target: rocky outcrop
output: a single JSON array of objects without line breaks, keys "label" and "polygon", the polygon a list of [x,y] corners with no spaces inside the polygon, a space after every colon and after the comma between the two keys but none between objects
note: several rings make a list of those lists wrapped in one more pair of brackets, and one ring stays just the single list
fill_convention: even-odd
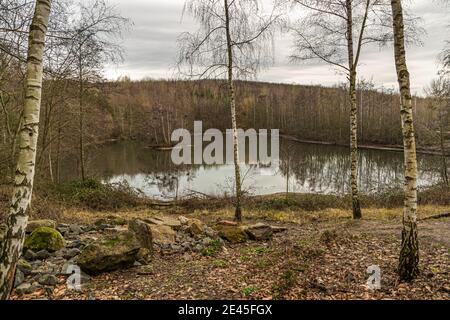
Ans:
[{"label": "rocky outcrop", "polygon": [[223,239],[233,244],[245,242],[248,238],[247,234],[242,228],[238,226],[228,225],[218,225],[217,228],[219,236]]},{"label": "rocky outcrop", "polygon": [[182,225],[180,220],[169,216],[155,216],[150,218],[144,219],[144,221],[152,225],[160,225],[167,226],[173,229],[174,230],[178,230],[180,229]]},{"label": "rocky outcrop", "polygon": [[129,229],[134,232],[141,246],[151,251],[153,250],[153,238],[152,231],[149,225],[143,221],[138,219],[133,219],[129,224]]},{"label": "rocky outcrop", "polygon": [[152,235],[154,244],[155,243],[161,245],[170,245],[175,243],[176,241],[176,234],[174,230],[170,227],[165,225],[149,225]]},{"label": "rocky outcrop", "polygon": [[269,240],[271,239],[273,235],[273,231],[272,227],[263,223],[256,223],[258,224],[251,225],[244,228],[244,229],[248,236],[251,240],[260,241],[264,241]]},{"label": "rocky outcrop", "polygon": [[87,246],[81,253],[78,259],[78,264],[82,270],[89,274],[93,275],[105,272],[131,267],[136,260],[141,245],[133,232],[129,231],[114,234],[95,242]]}]

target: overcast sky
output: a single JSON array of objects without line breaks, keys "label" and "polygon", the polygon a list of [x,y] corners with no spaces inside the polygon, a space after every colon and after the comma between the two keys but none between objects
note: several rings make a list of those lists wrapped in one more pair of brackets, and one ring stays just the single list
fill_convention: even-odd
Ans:
[{"label": "overcast sky", "polygon": [[[131,19],[135,25],[125,34],[123,42],[126,54],[124,63],[118,66],[110,67],[106,70],[106,76],[112,80],[122,75],[127,75],[134,79],[141,79],[145,77],[158,79],[163,78],[171,78],[175,75],[171,69],[176,57],[176,39],[181,32],[195,30],[196,26],[191,19],[185,17],[181,19],[184,0],[114,0],[121,14]],[[445,45],[445,40],[450,40],[450,31],[447,26],[450,22],[450,8],[445,8],[436,0],[414,0],[411,8],[414,13],[420,15],[423,20],[423,26],[427,32],[423,39],[424,45],[408,48],[407,55],[408,62],[412,76],[412,87],[414,93],[423,94],[423,89],[436,75],[438,67],[438,55]],[[295,65],[288,62],[288,56],[291,52],[291,40],[289,36],[279,34],[275,40],[275,62],[273,66],[261,72],[258,76],[258,81],[305,84],[318,84],[331,86],[346,79],[328,66],[320,63]],[[360,75],[367,79],[372,79],[378,87],[396,87],[396,80],[392,47],[380,49],[376,47],[366,47],[361,57]]]}]

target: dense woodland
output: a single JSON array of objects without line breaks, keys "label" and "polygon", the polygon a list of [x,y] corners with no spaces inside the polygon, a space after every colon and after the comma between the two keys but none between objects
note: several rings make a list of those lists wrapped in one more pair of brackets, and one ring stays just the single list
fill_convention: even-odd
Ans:
[{"label": "dense woodland", "polygon": [[[137,140],[149,145],[170,144],[170,133],[177,128],[187,128],[192,130],[194,120],[202,120],[204,129],[211,128],[227,129],[231,120],[228,112],[226,88],[223,82],[212,80],[193,81],[155,80],[131,81],[124,79],[119,81],[91,84],[85,95],[86,106],[83,111],[85,124],[82,132],[86,146],[99,144],[113,140]],[[236,93],[239,128],[277,128],[284,134],[304,140],[331,142],[344,145],[348,143],[349,128],[348,115],[349,110],[348,95],[343,87],[328,88],[324,87],[238,81],[236,87]],[[38,165],[46,177],[57,177],[60,161],[77,155],[79,140],[79,109],[75,84],[69,80],[44,82],[41,133],[39,139]],[[398,109],[399,95],[392,90],[375,90],[371,84],[362,82],[357,93],[359,107],[359,140],[360,144],[385,145],[402,145],[400,120]],[[414,97],[414,110],[419,148],[439,150],[439,120],[443,117],[446,148],[450,140],[450,121],[448,107],[442,113],[432,98]],[[18,117],[23,97],[22,89],[16,87],[13,95],[9,94],[0,117],[2,122],[9,125],[2,126],[1,155],[1,171],[7,173],[15,148],[8,130],[14,135],[18,125]],[[48,175],[50,167],[53,173]]]}]

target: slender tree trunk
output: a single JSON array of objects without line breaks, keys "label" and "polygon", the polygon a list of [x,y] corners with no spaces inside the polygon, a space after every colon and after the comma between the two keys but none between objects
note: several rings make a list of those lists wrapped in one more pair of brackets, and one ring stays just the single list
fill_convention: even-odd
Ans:
[{"label": "slender tree trunk", "polygon": [[84,155],[84,139],[83,135],[84,127],[84,98],[83,96],[84,92],[83,73],[81,51],[82,49],[80,45],[79,51],[80,49],[79,55],[80,53],[79,60],[79,158],[80,166],[81,178],[84,182],[85,178]]},{"label": "slender tree trunk", "polygon": [[443,107],[439,106],[439,118],[440,144],[441,154],[442,166],[442,170],[443,180],[445,185],[449,185],[449,180],[447,171],[447,167],[446,154],[444,140],[444,126],[443,119],[442,108]]},{"label": "slender tree trunk", "polygon": [[31,201],[35,167],[41,97],[44,43],[50,12],[51,0],[37,0],[33,19],[30,27],[26,79],[26,95],[23,112],[22,125],[19,133],[18,142],[20,146],[15,174],[14,186],[12,200],[7,221],[7,231],[5,239],[0,248],[0,299],[8,299],[13,286],[17,262],[21,254],[28,220],[27,210]]},{"label": "slender tree trunk", "polygon": [[346,0],[347,12],[347,42],[348,50],[349,72],[349,88],[350,110],[350,147],[351,169],[350,180],[352,199],[353,219],[360,219],[362,215],[360,205],[359,199],[358,176],[358,143],[357,139],[358,131],[358,116],[356,90],[356,66],[354,62],[353,35],[353,31],[352,0]]},{"label": "slender tree trunk", "polygon": [[235,171],[236,202],[235,213],[235,221],[242,221],[241,204],[241,181],[239,159],[238,141],[237,130],[236,110],[235,105],[235,95],[233,77],[233,59],[231,38],[230,31],[230,24],[229,9],[228,0],[224,0],[225,10],[226,37],[227,39],[228,65],[228,78],[229,94],[231,114],[232,125],[233,139],[233,152]]},{"label": "slender tree trunk", "polygon": [[401,0],[391,0],[393,20],[395,59],[396,68],[401,97],[401,118],[404,147],[405,169],[405,193],[402,236],[402,241],[399,259],[399,265],[398,272],[401,280],[409,281],[413,279],[418,275],[419,253],[417,222],[417,172],[416,149],[414,130],[412,103],[410,87],[410,77],[406,62],[406,56],[404,40],[404,28],[402,7]]}]

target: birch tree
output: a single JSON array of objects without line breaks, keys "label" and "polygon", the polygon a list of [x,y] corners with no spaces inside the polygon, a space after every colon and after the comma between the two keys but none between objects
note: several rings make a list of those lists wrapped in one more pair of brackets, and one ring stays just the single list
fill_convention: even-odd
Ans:
[{"label": "birch tree", "polygon": [[[234,165],[236,202],[235,207],[235,220],[242,221],[241,204],[242,192],[237,129],[237,119],[234,81],[238,78],[253,78],[259,70],[270,62],[271,53],[271,44],[274,28],[281,19],[280,4],[275,4],[270,12],[266,14],[258,0],[190,0],[186,2],[184,10],[190,13],[200,25],[200,29],[195,33],[184,32],[179,38],[179,57],[177,63],[181,74],[189,77],[204,78],[223,78],[227,79],[228,101],[230,110],[233,139],[233,159]],[[183,70],[187,65],[187,71]]]},{"label": "birch tree", "polygon": [[353,219],[359,219],[362,215],[359,197],[358,178],[359,169],[358,160],[358,111],[356,95],[357,68],[360,62],[361,53],[364,46],[371,43],[385,43],[390,40],[390,35],[383,23],[386,11],[386,0],[344,0],[338,1],[326,0],[322,1],[308,0],[297,0],[293,1],[307,14],[292,28],[295,38],[295,51],[291,57],[293,61],[319,60],[339,69],[345,73],[348,81],[348,91],[350,106],[350,151],[351,165],[350,182],[352,199]]},{"label": "birch tree", "polygon": [[395,62],[401,98],[401,118],[404,148],[405,174],[403,223],[402,238],[401,249],[399,259],[398,273],[401,280],[409,281],[413,279],[418,275],[419,269],[419,248],[417,224],[417,170],[416,147],[413,118],[412,101],[410,85],[410,76],[406,61],[406,57],[404,27],[402,3],[401,0],[391,0],[391,4],[393,20]]},{"label": "birch tree", "polygon": [[7,221],[7,232],[5,238],[0,248],[0,298],[5,300],[9,297],[14,281],[16,266],[21,253],[28,219],[27,210],[31,200],[35,169],[36,151],[37,144],[42,81],[44,43],[48,24],[51,5],[51,0],[37,0],[33,18],[30,28],[27,61],[26,84],[26,95],[21,123],[21,128],[18,137],[19,152],[16,168],[12,200]]}]

